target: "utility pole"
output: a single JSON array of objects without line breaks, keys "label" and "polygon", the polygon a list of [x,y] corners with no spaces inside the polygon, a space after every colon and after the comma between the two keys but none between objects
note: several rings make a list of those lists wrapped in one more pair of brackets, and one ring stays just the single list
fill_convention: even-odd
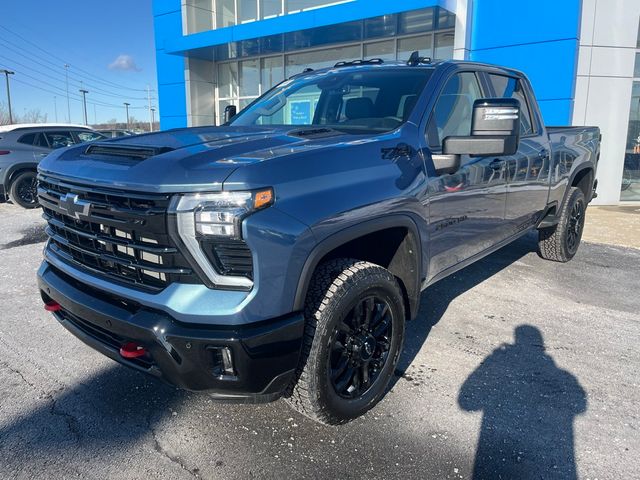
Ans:
[{"label": "utility pole", "polygon": [[150,88],[148,84],[147,86],[148,102],[149,122],[149,131],[153,131],[153,128],[151,114],[151,103]]},{"label": "utility pole", "polygon": [[126,102],[124,102],[124,104],[126,111],[126,128],[129,129],[129,109],[130,103]]},{"label": "utility pole", "polygon": [[89,91],[85,89],[82,89],[78,90],[82,93],[83,99],[83,106],[84,120],[84,124],[87,125],[88,125],[87,113],[86,102],[86,94],[90,92]]},{"label": "utility pole", "polygon": [[155,108],[151,107],[150,109],[151,113],[151,132],[153,132],[153,126],[155,123]]},{"label": "utility pole", "polygon": [[68,108],[67,123],[71,123],[70,116],[70,106],[69,87],[68,70],[70,66],[69,64],[64,64],[65,72],[66,87],[67,105]]},{"label": "utility pole", "polygon": [[54,106],[55,120],[57,124],[58,122],[57,103],[57,96],[54,95]]},{"label": "utility pole", "polygon": [[11,101],[10,91],[9,76],[15,74],[15,72],[4,69],[5,70],[0,70],[0,72],[5,73],[8,104],[9,124],[13,124],[12,108]]}]

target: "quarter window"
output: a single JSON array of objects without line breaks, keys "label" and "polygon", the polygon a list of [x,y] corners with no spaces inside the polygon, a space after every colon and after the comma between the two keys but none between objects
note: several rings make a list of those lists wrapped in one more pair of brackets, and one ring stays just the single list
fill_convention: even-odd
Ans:
[{"label": "quarter window", "polygon": [[482,97],[480,86],[474,73],[470,72],[464,72],[455,75],[448,80],[438,99],[428,126],[428,140],[431,147],[438,150],[442,147],[443,140],[450,136],[470,136],[473,106],[474,102]]},{"label": "quarter window", "polygon": [[521,114],[521,122],[520,135],[525,136],[534,133],[533,123],[528,101],[520,80],[510,77],[499,75],[489,74],[488,76],[495,92],[496,97],[501,98],[512,98],[516,99],[520,102]]}]

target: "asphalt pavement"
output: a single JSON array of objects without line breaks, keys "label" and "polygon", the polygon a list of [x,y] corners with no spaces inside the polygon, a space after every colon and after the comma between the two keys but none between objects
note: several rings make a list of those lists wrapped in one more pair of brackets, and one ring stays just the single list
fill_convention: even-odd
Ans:
[{"label": "asphalt pavement", "polygon": [[35,280],[45,238],[40,211],[0,204],[0,478],[226,478],[421,478],[571,478],[600,479],[637,478],[640,467],[640,361],[637,348],[640,337],[640,250],[584,242],[574,260],[566,265],[544,261],[535,255],[535,236],[528,236],[424,291],[419,319],[408,324],[405,350],[392,387],[382,402],[365,416],[339,428],[319,425],[292,411],[283,401],[262,405],[231,405],[216,403],[205,395],[180,391],[117,364],[80,343],[43,310]]}]

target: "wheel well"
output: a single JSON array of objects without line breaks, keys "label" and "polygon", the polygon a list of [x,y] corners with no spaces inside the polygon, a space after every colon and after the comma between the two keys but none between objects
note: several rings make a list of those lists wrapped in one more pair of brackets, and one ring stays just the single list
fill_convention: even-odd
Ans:
[{"label": "wheel well", "polygon": [[571,186],[579,188],[583,193],[587,202],[590,201],[592,192],[594,179],[593,176],[593,169],[589,168],[585,168],[577,173],[572,182]]},{"label": "wheel well", "polygon": [[420,264],[418,242],[413,233],[407,227],[394,227],[373,232],[351,240],[335,248],[324,255],[319,261],[318,265],[328,260],[339,258],[351,258],[377,264],[389,270],[397,279],[403,293],[405,308],[407,319],[415,318],[419,301],[420,286],[419,277]]},{"label": "wheel well", "polygon": [[14,179],[22,173],[31,171],[37,173],[37,167],[19,167],[19,168],[11,172],[10,172],[5,181],[5,190],[8,192]]}]

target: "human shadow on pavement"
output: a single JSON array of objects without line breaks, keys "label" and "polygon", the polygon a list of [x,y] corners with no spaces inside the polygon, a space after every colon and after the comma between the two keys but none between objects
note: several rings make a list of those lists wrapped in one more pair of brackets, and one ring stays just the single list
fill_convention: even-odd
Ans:
[{"label": "human shadow on pavement", "polygon": [[530,325],[522,325],[515,328],[514,343],[501,345],[488,356],[465,381],[459,392],[458,403],[463,410],[471,412],[482,412],[482,420],[473,473],[473,479],[552,478],[573,479],[577,478],[574,450],[574,436],[573,423],[575,416],[586,411],[587,407],[586,393],[574,376],[568,372],[557,367],[553,359],[545,350],[542,334],[538,328]]},{"label": "human shadow on pavement", "polygon": [[537,246],[536,239],[531,235],[526,235],[483,259],[474,263],[429,287],[422,293],[419,312],[416,319],[407,323],[405,329],[405,340],[403,352],[396,368],[396,376],[393,383],[403,376],[421,349],[432,329],[441,319],[447,310],[451,302],[460,295],[478,285],[528,254],[534,252]]}]

